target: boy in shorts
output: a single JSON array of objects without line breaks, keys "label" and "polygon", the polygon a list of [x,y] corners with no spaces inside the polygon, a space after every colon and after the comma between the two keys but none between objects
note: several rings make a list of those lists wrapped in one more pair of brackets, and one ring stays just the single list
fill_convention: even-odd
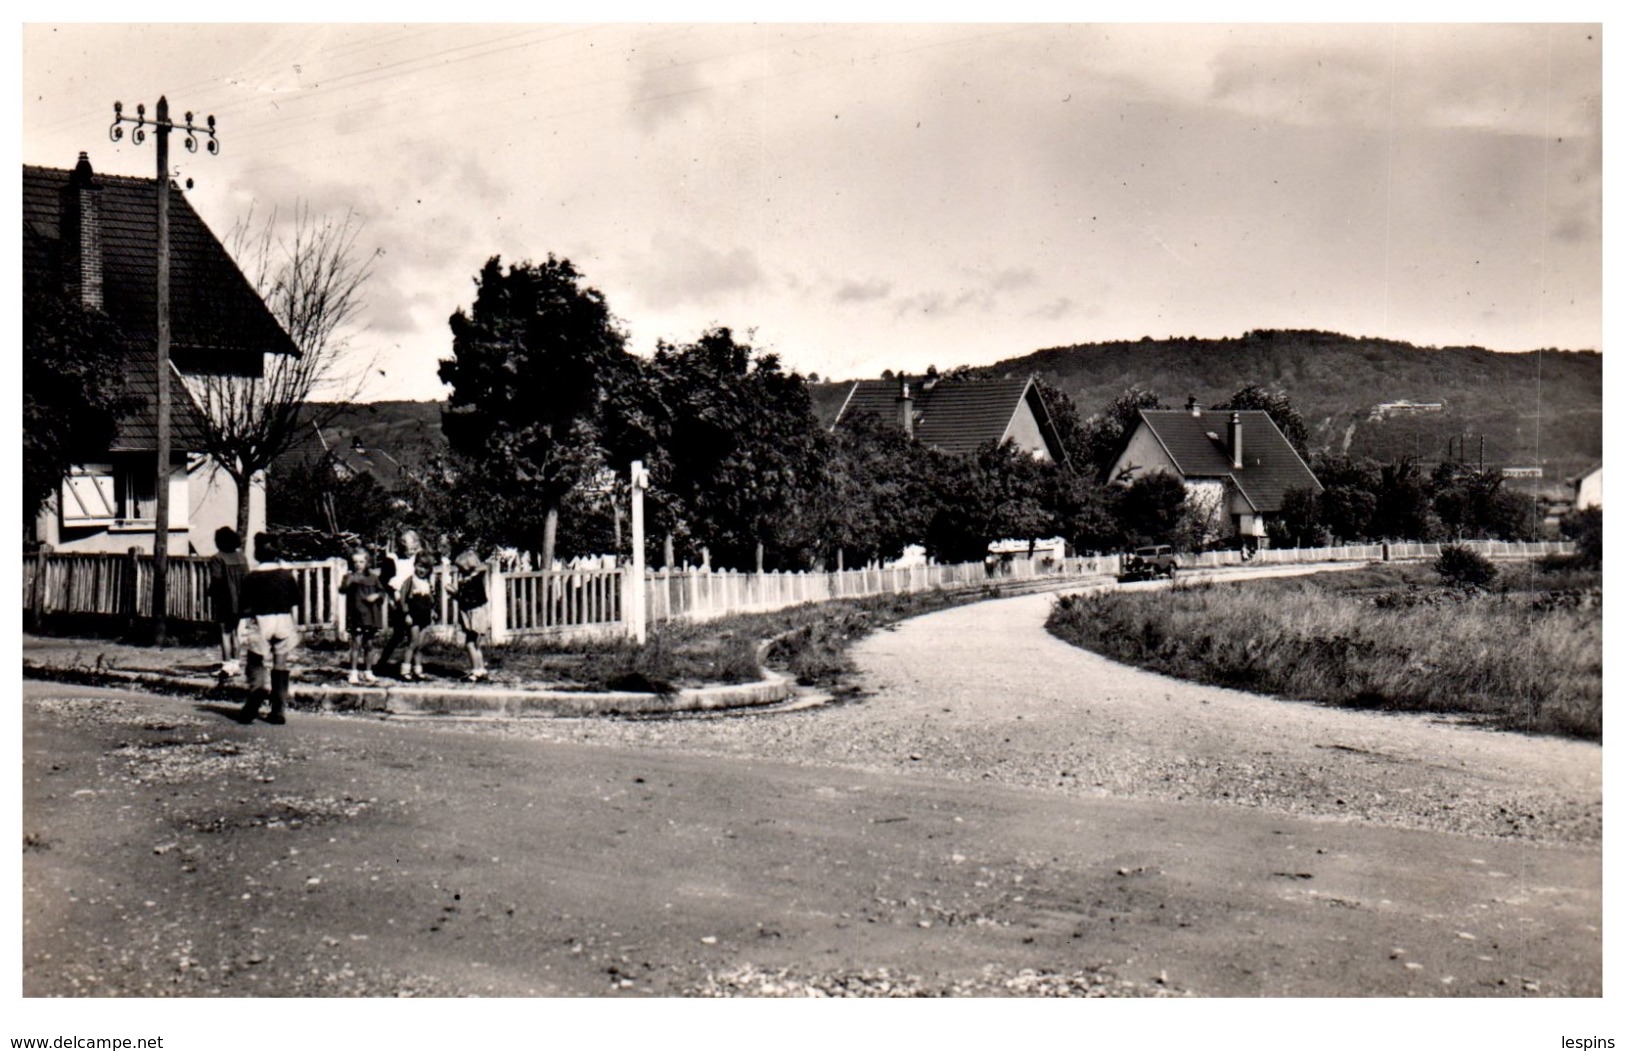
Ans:
[{"label": "boy in shorts", "polygon": [[[275,537],[260,532],[255,538],[255,557],[260,566],[244,577],[240,592],[240,627],[249,683],[249,697],[236,717],[239,722],[252,724],[268,695],[271,707],[265,721],[275,725],[285,724],[285,711],[290,692],[291,656],[299,641],[296,613],[301,604],[300,590],[291,570],[282,565],[280,546]],[[270,664],[270,686],[266,685],[266,662]]]}]

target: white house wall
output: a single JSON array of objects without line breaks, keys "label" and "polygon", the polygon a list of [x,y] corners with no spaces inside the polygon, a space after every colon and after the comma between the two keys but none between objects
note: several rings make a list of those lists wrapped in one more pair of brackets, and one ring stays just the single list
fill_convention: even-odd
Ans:
[{"label": "white house wall", "polygon": [[[170,531],[168,549],[170,555],[211,555],[215,552],[214,533],[221,526],[236,526],[236,488],[230,477],[222,471],[212,470],[206,462],[189,470],[177,466],[170,480]],[[132,546],[150,554],[153,542],[152,528],[126,528],[99,526],[64,531],[58,508],[59,494],[48,502],[37,523],[37,537],[57,551],[84,553],[126,553]],[[266,515],[263,476],[254,483],[250,499],[250,536],[265,529]]]},{"label": "white house wall", "polygon": [[1024,450],[1043,460],[1051,459],[1050,451],[1029,402],[1024,397],[1013,415],[1004,435],[1004,440],[1012,441]]},{"label": "white house wall", "polygon": [[1127,468],[1134,469],[1128,480],[1133,481],[1157,471],[1163,471],[1175,474],[1179,473],[1166,451],[1147,426],[1141,425],[1124,451],[1114,463],[1108,475],[1108,481],[1116,481],[1123,470]]},{"label": "white house wall", "polygon": [[1574,505],[1577,510],[1583,510],[1595,507],[1599,509],[1602,505],[1602,469],[1598,468],[1582,478],[1578,486]]}]

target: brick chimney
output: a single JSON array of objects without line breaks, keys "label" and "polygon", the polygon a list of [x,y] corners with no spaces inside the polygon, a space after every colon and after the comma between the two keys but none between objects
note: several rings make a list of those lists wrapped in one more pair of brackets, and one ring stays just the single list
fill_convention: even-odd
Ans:
[{"label": "brick chimney", "polygon": [[1230,456],[1232,468],[1238,469],[1243,467],[1243,445],[1242,424],[1238,412],[1232,412],[1228,425],[1228,449]]},{"label": "brick chimney", "polygon": [[899,391],[897,400],[899,425],[905,437],[913,439],[913,400],[909,384],[905,375],[899,374]]},{"label": "brick chimney", "polygon": [[71,294],[75,295],[84,307],[97,310],[104,309],[103,263],[102,190],[85,152],[81,152],[69,179],[63,211],[63,246],[67,273],[63,276]]}]

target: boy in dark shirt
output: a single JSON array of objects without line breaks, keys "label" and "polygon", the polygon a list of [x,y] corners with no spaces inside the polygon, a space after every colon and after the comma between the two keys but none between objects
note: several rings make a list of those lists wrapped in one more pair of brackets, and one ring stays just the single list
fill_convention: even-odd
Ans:
[{"label": "boy in dark shirt", "polygon": [[[284,723],[291,678],[290,657],[299,640],[295,611],[301,606],[300,588],[292,572],[280,563],[280,546],[275,537],[262,533],[255,536],[255,556],[261,565],[244,577],[240,593],[243,639],[250,690],[248,699],[237,716],[238,722],[252,723],[268,693],[271,707],[266,722],[279,725]],[[271,665],[269,691],[266,687],[265,664],[268,659]]]},{"label": "boy in dark shirt", "polygon": [[219,631],[222,661],[218,676],[223,684],[240,671],[238,655],[238,628],[240,616],[240,586],[248,570],[247,560],[241,551],[240,537],[232,527],[224,526],[215,532],[216,553],[209,563],[211,611]]}]

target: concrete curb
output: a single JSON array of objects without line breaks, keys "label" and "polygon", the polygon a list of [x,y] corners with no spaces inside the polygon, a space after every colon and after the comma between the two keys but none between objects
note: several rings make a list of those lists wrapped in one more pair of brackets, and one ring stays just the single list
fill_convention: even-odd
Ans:
[{"label": "concrete curb", "polygon": [[[666,694],[625,691],[605,692],[518,689],[487,686],[440,688],[432,685],[340,686],[292,685],[290,700],[295,708],[335,711],[370,711],[388,715],[531,718],[708,711],[778,704],[791,699],[796,685],[785,675],[764,668],[767,678],[759,682],[688,688]],[[238,683],[223,685],[211,679],[121,669],[61,667],[24,660],[23,677],[97,685],[121,683],[236,704],[246,697],[246,689]]]}]

